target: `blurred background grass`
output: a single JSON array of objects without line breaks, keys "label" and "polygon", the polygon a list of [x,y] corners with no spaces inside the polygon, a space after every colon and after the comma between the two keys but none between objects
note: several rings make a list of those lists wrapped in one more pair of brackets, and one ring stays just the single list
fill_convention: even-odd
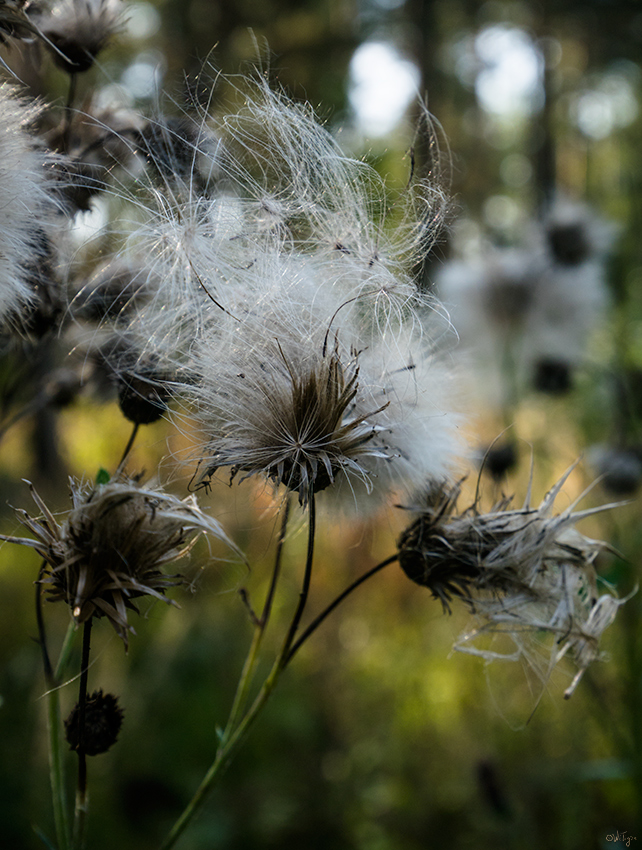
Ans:
[{"label": "blurred background grass", "polygon": [[[179,100],[209,58],[214,67],[233,74],[259,54],[289,91],[312,102],[352,152],[368,157],[387,176],[403,181],[409,134],[401,66],[427,98],[452,152],[452,192],[470,239],[487,232],[497,244],[509,244],[551,186],[580,195],[622,227],[609,277],[613,311],[573,389],[565,398],[526,397],[512,415],[522,459],[500,488],[523,500],[534,455],[536,500],[589,445],[624,427],[631,441],[639,440],[637,378],[642,367],[642,247],[640,73],[642,10],[629,2],[458,2],[454,0],[341,0],[213,2],[203,0],[130,3],[132,23],[83,86],[129,85],[133,105],[151,109],[164,89]],[[412,585],[394,564],[357,591],[305,646],[199,820],[181,844],[187,850],[298,848],[309,850],[424,850],[428,848],[605,848],[631,835],[642,841],[642,656],[639,593],[626,604],[602,641],[609,660],[591,667],[568,703],[561,698],[571,672],[554,674],[533,717],[538,692],[519,666],[492,664],[450,650],[468,620],[465,610],[446,617],[427,591]],[[128,655],[105,623],[95,630],[90,685],[119,694],[126,718],[117,746],[90,762],[92,850],[154,848],[198,783],[215,750],[217,724],[224,724],[252,629],[236,591],[243,586],[259,601],[269,576],[278,521],[271,493],[249,482],[231,489],[221,482],[204,502],[248,555],[254,570],[214,560],[201,571],[186,569],[194,591],[174,591],[181,610],[154,603],[137,620]],[[44,686],[36,637],[33,584],[39,565],[32,552],[5,544],[0,549],[0,844],[14,850],[42,846],[31,825],[53,831],[46,762]],[[99,467],[115,469],[131,429],[113,405],[83,400],[55,414],[60,463],[43,470],[34,458],[30,419],[5,435],[0,452],[0,503],[30,508],[26,476],[58,511],[67,507],[66,474],[93,478]],[[326,516],[320,526],[311,610],[318,610],[363,570],[389,554],[405,517],[393,509],[369,519]],[[583,532],[609,541],[624,556],[602,555],[598,571],[625,595],[638,583],[642,533],[636,501],[584,524]],[[494,66],[479,40],[501,33],[541,65],[534,84],[493,101],[510,69],[489,78]],[[144,429],[135,450],[134,465],[153,474],[160,463],[181,495],[192,472],[172,463],[184,444],[162,422]],[[374,43],[398,98],[368,125],[364,100],[358,101],[359,59]],[[302,521],[287,541],[284,592],[274,617],[284,624],[296,598],[306,544]],[[502,415],[480,409],[468,424],[473,444],[487,445],[505,427]],[[60,643],[67,624],[66,610],[48,609],[51,644]],[[561,508],[594,477],[583,466],[566,485]],[[63,97],[65,78],[52,68],[43,96]],[[63,714],[76,702],[76,685],[62,690]],[[628,394],[626,417],[615,401],[622,379]],[[12,534],[18,525],[6,506],[2,531]],[[499,492],[489,480],[484,488],[487,506]],[[441,263],[450,250],[444,239],[432,262]],[[611,499],[598,486],[586,504]],[[268,635],[266,656],[279,639],[276,626]],[[191,558],[195,565],[208,556],[203,545]],[[373,97],[384,102],[384,78]]]}]

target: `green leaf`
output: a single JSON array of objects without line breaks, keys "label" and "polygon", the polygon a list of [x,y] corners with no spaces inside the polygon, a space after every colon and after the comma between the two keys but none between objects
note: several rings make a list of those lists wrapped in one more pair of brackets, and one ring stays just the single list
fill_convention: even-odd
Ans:
[{"label": "green leaf", "polygon": [[96,477],[96,484],[100,485],[107,484],[110,480],[110,476],[109,472],[105,469],[101,467],[98,471]]}]

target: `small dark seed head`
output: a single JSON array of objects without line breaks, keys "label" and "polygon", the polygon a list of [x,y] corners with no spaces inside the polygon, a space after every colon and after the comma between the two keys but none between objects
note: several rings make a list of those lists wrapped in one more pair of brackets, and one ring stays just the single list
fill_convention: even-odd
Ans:
[{"label": "small dark seed head", "polygon": [[[101,689],[91,694],[86,700],[84,730],[84,747],[86,755],[93,756],[106,752],[115,743],[122,724],[124,712],[118,705],[117,697],[111,694],[104,694]],[[65,721],[65,736],[71,750],[78,750],[81,742],[80,717],[80,712],[78,702],[74,707]]]},{"label": "small dark seed head", "polygon": [[485,453],[483,459],[483,468],[494,480],[498,481],[504,477],[508,472],[516,467],[518,460],[518,454],[516,446],[513,442],[506,442],[492,445]]},{"label": "small dark seed head", "polygon": [[160,381],[140,374],[135,375],[125,373],[118,375],[118,395],[120,408],[124,416],[130,421],[136,424],[150,424],[160,419],[166,411],[171,394],[167,386]]},{"label": "small dark seed head", "polygon": [[550,249],[554,257],[560,264],[569,266],[578,265],[586,260],[590,253],[590,246],[587,238],[586,227],[580,222],[557,224],[550,226],[547,232],[547,237]]},{"label": "small dark seed head", "polygon": [[571,367],[569,363],[564,361],[551,358],[542,358],[535,365],[533,380],[534,389],[552,395],[563,395],[570,391],[573,385]]}]

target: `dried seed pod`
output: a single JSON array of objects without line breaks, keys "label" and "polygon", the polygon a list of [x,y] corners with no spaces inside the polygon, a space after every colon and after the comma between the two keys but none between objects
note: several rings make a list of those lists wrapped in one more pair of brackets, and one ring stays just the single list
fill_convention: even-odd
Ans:
[{"label": "dried seed pod", "polygon": [[149,424],[159,420],[166,411],[171,397],[170,389],[160,376],[154,376],[153,370],[144,370],[136,373],[122,372],[118,375],[118,398],[121,411],[128,420],[138,425]]},{"label": "dried seed pod", "polygon": [[20,510],[16,511],[21,521],[35,535],[33,539],[0,535],[0,539],[32,547],[48,564],[40,583],[45,587],[48,601],[65,601],[77,623],[84,623],[94,616],[107,618],[127,648],[128,634],[133,631],[128,620],[128,611],[139,612],[134,599],[147,596],[167,602],[165,590],[182,583],[183,577],[162,572],[165,565],[186,555],[202,533],[210,533],[241,554],[225,534],[218,522],[202,512],[193,496],[181,500],[157,488],[143,488],[137,479],[116,479],[90,488],[71,481],[73,508],[61,526],[32,487],[32,495],[43,516],[37,519]]},{"label": "dried seed pod", "polygon": [[[401,536],[398,546],[399,563],[408,577],[429,589],[448,611],[453,598],[460,598],[468,605],[476,620],[476,627],[460,636],[454,648],[483,657],[487,662],[497,658],[512,660],[523,658],[534,666],[544,682],[556,663],[566,654],[573,658],[579,670],[568,695],[590,663],[599,657],[598,644],[602,632],[611,624],[620,605],[624,602],[609,594],[598,597],[596,573],[592,563],[606,544],[582,535],[574,526],[579,519],[614,506],[608,505],[574,512],[575,503],[558,515],[552,515],[554,502],[572,468],[549,491],[538,508],[510,509],[507,499],[487,513],[480,513],[475,504],[460,515],[454,515],[459,488],[441,490],[430,495],[427,506],[418,511],[418,517]],[[489,649],[483,638],[502,634],[508,641],[508,649]],[[549,635],[550,660],[547,664],[540,655]]]},{"label": "dried seed pod", "polygon": [[[110,693],[105,694],[101,689],[92,693],[86,700],[84,724],[84,750],[86,755],[93,756],[107,752],[116,741],[123,721],[124,712],[118,705],[118,698]],[[71,750],[78,750],[81,742],[80,713],[78,702],[74,707],[65,721],[65,736]]]}]

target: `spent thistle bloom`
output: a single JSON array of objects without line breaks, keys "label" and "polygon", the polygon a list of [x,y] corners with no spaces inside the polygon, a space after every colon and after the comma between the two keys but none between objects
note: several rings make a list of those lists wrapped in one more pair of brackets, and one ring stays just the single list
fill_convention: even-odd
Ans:
[{"label": "spent thistle bloom", "polygon": [[530,387],[551,394],[562,394],[571,388],[575,369],[586,361],[590,338],[607,305],[606,259],[616,233],[614,226],[602,220],[589,207],[557,199],[540,220],[531,222],[525,230],[522,247],[477,249],[470,258],[448,262],[437,276],[438,292],[450,311],[453,322],[472,361],[478,384],[495,392],[498,403],[515,402],[515,393]]},{"label": "spent thistle bloom", "polygon": [[365,329],[357,323],[356,311],[331,309],[334,305],[314,284],[326,267],[309,257],[296,262],[273,255],[269,263],[257,264],[268,291],[253,304],[221,317],[212,331],[194,342],[187,363],[188,373],[197,376],[183,392],[195,402],[197,418],[205,436],[204,477],[223,466],[247,476],[260,474],[296,492],[304,505],[310,494],[334,485],[335,489],[364,490],[409,484],[411,489],[426,480],[446,474],[456,448],[456,421],[450,410],[449,369],[430,348],[429,315],[422,336],[417,327],[378,338],[367,323]]},{"label": "spent thistle bloom", "polygon": [[370,491],[376,478],[386,486],[409,477],[412,486],[446,472],[455,449],[455,427],[449,400],[448,370],[436,354],[436,339],[449,329],[436,300],[419,289],[412,268],[434,239],[444,211],[443,193],[435,177],[413,177],[391,210],[385,185],[372,168],[343,154],[333,137],[316,121],[309,106],[295,104],[260,80],[254,83],[238,112],[188,132],[184,122],[164,123],[160,141],[154,135],[147,143],[146,158],[160,158],[147,186],[139,178],[134,210],[146,220],[133,231],[124,252],[150,257],[148,300],[132,317],[127,331],[163,362],[173,362],[190,378],[175,388],[192,402],[204,435],[202,480],[223,466],[246,477],[257,473],[296,492],[304,505],[311,494],[348,480],[349,488],[359,481]]},{"label": "spent thistle bloom", "polygon": [[142,487],[137,479],[116,479],[89,488],[70,481],[73,507],[62,524],[58,522],[31,485],[31,494],[41,513],[41,517],[33,518],[24,510],[16,510],[19,520],[34,534],[34,539],[2,535],[1,539],[33,548],[47,563],[40,581],[45,586],[49,601],[63,601],[68,605],[75,621],[80,624],[94,616],[107,618],[127,648],[128,632],[134,632],[128,621],[128,610],[139,611],[133,599],[148,596],[170,602],[165,596],[166,589],[182,583],[181,576],[164,574],[163,567],[187,554],[202,533],[211,534],[237,551],[217,521],[202,512],[193,496],[182,500],[161,490]]},{"label": "spent thistle bloom", "polygon": [[[593,563],[598,553],[608,547],[606,543],[586,537],[573,526],[581,519],[612,507],[607,505],[574,512],[577,501],[556,516],[552,514],[554,503],[573,467],[546,494],[539,507],[531,508],[527,502],[522,509],[509,509],[510,500],[504,500],[488,513],[480,513],[475,504],[459,515],[454,513],[460,488],[435,490],[414,522],[405,530],[399,541],[399,562],[406,575],[417,583],[428,588],[448,611],[453,598],[461,599],[468,605],[476,620],[476,627],[461,635],[454,648],[489,659],[513,660],[524,658],[541,673],[535,648],[541,635],[550,635],[549,662],[545,674],[567,653],[574,659],[579,671],[565,696],[570,696],[582,673],[599,656],[598,645],[601,634],[612,622],[622,601],[607,593],[598,597],[596,572]],[[492,649],[478,645],[486,635],[509,637],[509,648]]]}]

